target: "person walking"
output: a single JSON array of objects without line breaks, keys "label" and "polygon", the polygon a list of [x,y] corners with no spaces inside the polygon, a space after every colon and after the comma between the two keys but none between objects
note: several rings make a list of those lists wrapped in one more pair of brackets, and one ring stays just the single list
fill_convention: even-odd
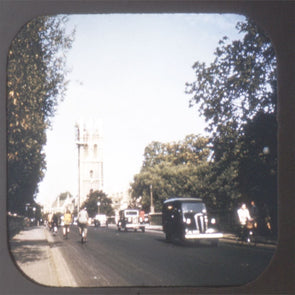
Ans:
[{"label": "person walking", "polygon": [[257,208],[255,203],[252,199],[251,204],[250,211],[250,215],[253,220],[254,228],[257,229],[258,225],[258,221],[259,215],[258,208]]}]

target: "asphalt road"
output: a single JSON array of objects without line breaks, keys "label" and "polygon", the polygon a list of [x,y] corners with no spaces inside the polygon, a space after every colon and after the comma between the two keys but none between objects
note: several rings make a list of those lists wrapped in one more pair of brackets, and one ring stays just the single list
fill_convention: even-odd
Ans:
[{"label": "asphalt road", "polygon": [[89,227],[87,244],[81,244],[77,226],[73,226],[69,235],[69,239],[64,240],[60,231],[54,238],[54,247],[58,247],[79,287],[97,287],[146,286],[226,286],[241,285],[256,279],[267,267],[273,254],[273,249],[252,248],[232,244],[220,243],[216,248],[204,243],[199,245],[189,243],[184,245],[166,242],[162,232],[119,232],[113,228],[97,228]]}]

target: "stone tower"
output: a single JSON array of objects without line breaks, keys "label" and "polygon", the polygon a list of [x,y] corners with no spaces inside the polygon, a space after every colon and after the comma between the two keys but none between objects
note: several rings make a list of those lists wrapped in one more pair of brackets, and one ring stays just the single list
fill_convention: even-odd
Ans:
[{"label": "stone tower", "polygon": [[96,120],[92,120],[84,121],[80,120],[80,122],[76,124],[76,141],[78,148],[78,209],[86,199],[87,195],[92,191],[103,190],[103,148],[102,125],[100,121]]}]

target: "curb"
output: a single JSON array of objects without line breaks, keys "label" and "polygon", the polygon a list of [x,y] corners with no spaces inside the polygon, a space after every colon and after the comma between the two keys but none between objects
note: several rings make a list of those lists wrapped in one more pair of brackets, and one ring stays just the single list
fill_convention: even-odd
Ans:
[{"label": "curb", "polygon": [[29,229],[21,231],[12,238],[9,246],[14,260],[17,266],[25,275],[27,277],[38,284],[48,287],[78,287],[77,283],[67,265],[60,250],[56,245],[56,241],[46,227],[33,227]]},{"label": "curb", "polygon": [[[223,238],[220,239],[220,241],[227,243],[237,244],[243,246],[249,246],[249,245],[243,242],[238,241],[237,237],[233,234],[225,233],[224,234]],[[254,247],[272,248],[276,248],[277,246],[276,242],[272,241],[257,241]],[[162,227],[163,226],[152,225],[148,225],[147,227],[146,225],[146,230],[154,231],[158,231],[163,232]]]},{"label": "curb", "polygon": [[[32,228],[33,231],[21,231],[12,239],[10,243],[12,256],[15,261],[18,268],[31,280],[37,283],[42,285],[51,287],[58,286],[58,279],[56,274],[54,271],[54,267],[50,247],[46,238],[45,233],[42,229],[36,228]],[[35,245],[31,245],[32,241],[36,241],[39,242]]]},{"label": "curb", "polygon": [[58,247],[55,247],[55,241],[48,231],[48,230],[44,228],[45,235],[49,245],[50,256],[53,263],[54,268],[57,275],[58,282],[58,286],[63,287],[77,287],[78,285],[75,279],[67,265],[67,264],[62,255]]}]

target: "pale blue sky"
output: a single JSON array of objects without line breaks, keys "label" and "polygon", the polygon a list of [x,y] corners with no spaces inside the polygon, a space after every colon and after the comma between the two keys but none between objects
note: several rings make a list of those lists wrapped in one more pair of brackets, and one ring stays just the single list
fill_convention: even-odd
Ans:
[{"label": "pale blue sky", "polygon": [[75,144],[75,122],[82,118],[97,118],[102,120],[104,141],[104,192],[110,193],[127,189],[135,174],[140,171],[145,146],[154,141],[168,142],[180,140],[189,134],[203,134],[204,123],[196,108],[189,108],[190,96],[185,94],[185,83],[195,80],[192,64],[197,61],[211,62],[219,40],[226,34],[231,40],[240,38],[235,28],[236,23],[245,17],[234,15],[200,14],[156,14],[152,15],[136,14],[112,14],[110,15],[79,15],[71,16],[67,26],[69,30],[76,28],[76,35],[73,47],[67,57],[67,64],[71,71],[68,77],[70,81],[65,99],[59,106],[58,111],[53,121],[52,130],[48,130],[48,142],[45,148],[47,163],[47,171],[44,179],[40,186],[37,201],[44,203],[51,201],[62,192],[69,191],[75,196],[77,192],[78,175],[77,168],[77,148]]}]

